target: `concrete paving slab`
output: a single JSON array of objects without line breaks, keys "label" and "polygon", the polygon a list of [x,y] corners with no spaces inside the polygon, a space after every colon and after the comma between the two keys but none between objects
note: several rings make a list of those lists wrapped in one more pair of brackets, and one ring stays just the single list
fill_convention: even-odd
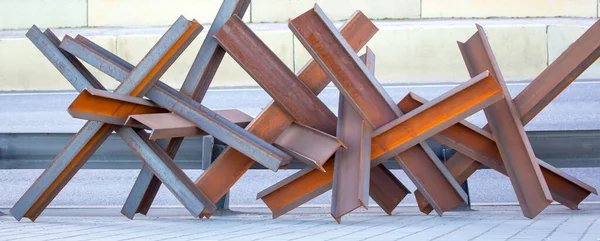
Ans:
[{"label": "concrete paving slab", "polygon": [[272,219],[269,210],[265,208],[236,206],[230,211],[216,215],[207,220],[194,219],[188,216],[184,208],[180,207],[153,208],[148,216],[138,216],[133,220],[129,220],[119,214],[119,208],[50,208],[34,223],[27,221],[16,222],[11,216],[0,216],[0,232],[3,240],[169,240],[598,240],[600,234],[599,230],[600,204],[584,204],[579,211],[572,211],[558,205],[552,205],[534,220],[522,217],[519,206],[474,206],[475,211],[455,212],[448,212],[442,217],[424,215],[410,207],[399,207],[390,217],[377,208],[366,210],[358,210],[344,217],[342,224],[338,224],[329,216],[329,207],[311,207],[300,208],[277,219]]}]

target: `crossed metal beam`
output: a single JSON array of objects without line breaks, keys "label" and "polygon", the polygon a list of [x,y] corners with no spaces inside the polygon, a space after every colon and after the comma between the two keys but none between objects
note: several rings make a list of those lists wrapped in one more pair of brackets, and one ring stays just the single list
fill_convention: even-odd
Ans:
[{"label": "crossed metal beam", "polygon": [[[137,67],[116,65],[100,65],[101,70],[123,82],[114,93],[121,94],[131,92],[133,96],[147,95],[160,105],[190,120],[207,132],[229,144],[240,149],[268,167],[276,170],[282,161],[288,161],[291,157],[261,140],[245,133],[243,129],[174,90],[158,81],[160,76],[199,32],[202,28],[198,23],[180,18],[170,29]],[[114,130],[141,157],[148,168],[169,188],[194,216],[198,216],[205,207],[213,211],[217,208],[203,195],[174,163],[170,157],[155,143],[150,141],[143,131],[135,131],[130,128],[106,124],[96,121],[89,121],[64,150],[11,210],[11,214],[18,219],[25,217],[35,220],[52,199],[109,135]],[[101,55],[86,55],[81,52],[94,51],[99,46],[88,46],[67,36],[60,47],[73,52],[79,57],[92,64],[111,62],[123,63],[122,59],[114,61]],[[52,52],[51,56],[64,56],[57,58],[63,62],[50,61],[61,68],[70,63],[63,52],[56,47],[57,39],[53,41],[38,36],[34,39],[43,42],[37,46],[45,46],[42,52]],[[81,87],[89,88],[102,87],[97,84],[79,81],[73,85],[81,91]],[[117,113],[127,117],[133,109],[125,107]],[[31,35],[40,35],[39,29],[32,28]],[[63,72],[73,75],[75,68],[69,68]],[[53,46],[44,43],[53,42]],[[126,72],[127,67],[132,68]]]},{"label": "crossed metal beam", "polygon": [[[505,143],[498,141],[498,137],[492,129],[487,127],[482,129],[464,122],[462,126],[456,125],[434,138],[459,152],[449,159],[445,166],[461,184],[483,164],[510,177],[526,217],[534,218],[549,203],[548,199],[554,200],[572,209],[577,209],[578,204],[592,193],[597,194],[596,189],[533,156],[531,164],[522,162],[530,158],[529,152],[526,156],[507,156],[501,154],[508,152],[516,155],[515,149]],[[520,129],[530,121],[584,71],[600,56],[600,21],[597,21],[519,94],[511,101],[513,118]],[[478,31],[464,44],[459,44],[469,70],[485,68],[493,69],[497,75],[502,76],[496,63],[482,26],[477,25]],[[418,192],[414,193],[422,210],[427,213],[432,209]],[[526,174],[518,174],[510,170],[515,168],[531,168],[532,165],[536,170],[524,170]],[[424,99],[413,98],[413,105],[407,104],[404,110],[410,110],[410,106],[417,107],[416,102],[426,103]],[[472,58],[480,60],[476,63],[485,63],[486,66],[476,66]],[[538,197],[529,197],[536,193],[528,188],[537,189]],[[536,177],[532,180],[523,180],[528,177]],[[551,197],[547,197],[547,188]],[[506,134],[503,128],[500,132]],[[524,142],[528,142],[525,136]],[[530,185],[538,185],[537,188]],[[523,167],[519,165],[528,165]]]},{"label": "crossed metal beam", "polygon": [[[485,73],[442,97],[436,102],[424,109],[399,118],[402,114],[397,106],[391,104],[390,99],[367,69],[318,7],[318,6],[290,22],[290,28],[311,54],[315,60],[338,88],[344,97],[368,124],[370,128],[376,128],[372,140],[370,159],[373,165],[378,165],[394,155],[416,186],[430,194],[428,198],[439,203],[436,210],[441,214],[465,201],[466,196],[457,183],[453,181],[439,160],[431,152],[429,147],[422,143],[427,137],[432,135],[485,107],[501,99],[500,90],[495,80]],[[308,186],[318,173],[303,170],[291,177],[258,194],[274,213],[284,213],[292,207],[296,207],[329,189],[316,187],[305,195],[301,193],[295,195],[291,192],[299,186]],[[431,118],[431,113],[446,113],[446,118]],[[337,220],[346,213],[335,211],[331,212]],[[330,183],[333,175],[320,175],[326,182]],[[471,101],[465,101],[468,94],[481,97]],[[416,124],[424,120],[432,124]],[[345,199],[336,197],[336,202]],[[337,207],[341,203],[335,203],[331,205]],[[410,136],[405,133],[415,133]]]},{"label": "crossed metal beam", "polygon": [[[410,191],[381,163],[391,158],[395,159],[418,189],[415,194],[421,211],[428,213],[434,210],[440,215],[466,201],[466,195],[460,186],[482,163],[510,177],[525,216],[533,218],[554,200],[573,209],[595,189],[536,158],[522,127],[598,58],[600,43],[597,37],[600,26],[598,22],[513,100],[509,93],[482,28],[466,42],[458,44],[472,79],[431,101],[410,93],[399,104],[394,103],[374,76],[375,55],[369,48],[361,58],[356,54],[378,30],[361,12],[356,12],[339,32],[318,6],[289,21],[289,28],[313,57],[297,76],[259,39],[241,19],[249,4],[250,0],[224,0],[180,92],[158,80],[203,28],[199,23],[180,17],[136,67],[81,36],[64,38],[62,42],[48,29],[44,34],[34,26],[27,34],[30,39],[80,93],[68,109],[71,116],[88,120],[86,124],[10,211],[18,220],[25,216],[34,221],[109,135],[115,131],[142,160],[144,165],[122,210],[123,215],[132,218],[137,213],[146,214],[161,184],[165,184],[194,217],[210,217],[216,209],[215,203],[236,183],[255,161],[274,171],[295,159],[309,166],[258,194],[277,217],[333,188],[331,214],[340,223],[342,216],[362,206],[367,208],[369,195],[389,214]],[[213,111],[200,104],[226,51],[274,100],[254,119],[236,110]],[[185,136],[212,134],[229,146],[194,184],[173,161]],[[339,112],[337,118],[316,96],[331,80],[340,92]],[[86,62],[122,83],[114,92],[107,91],[76,58]],[[424,140],[433,138],[458,151],[444,166]],[[462,120],[483,109],[490,125],[480,128]]]},{"label": "crossed metal beam", "polygon": [[[132,148],[153,171],[158,172],[161,178],[169,181],[169,188],[192,213],[203,207],[212,209],[216,208],[203,197],[201,193],[189,188],[191,181],[182,180],[180,184],[188,188],[173,188],[173,181],[178,179],[177,170],[172,161],[157,154],[160,149],[156,143],[146,142],[139,136],[140,132],[137,132],[130,128],[117,126],[95,121],[88,121],[50,165],[19,200],[9,212],[18,220],[25,216],[34,221],[46,207],[107,137],[114,131]],[[143,96],[181,53],[202,30],[202,26],[194,21],[189,21],[181,17],[165,34],[148,54],[115,91],[115,93],[133,96]],[[71,56],[67,57],[57,48],[58,40],[49,30],[45,35],[34,26],[27,34],[35,44],[68,79],[79,92],[86,88],[95,88],[104,89],[96,79],[87,80],[85,76],[90,76],[88,71],[83,71],[83,74],[77,74],[77,68],[84,68],[81,64]],[[123,113],[132,110],[124,107]]]}]

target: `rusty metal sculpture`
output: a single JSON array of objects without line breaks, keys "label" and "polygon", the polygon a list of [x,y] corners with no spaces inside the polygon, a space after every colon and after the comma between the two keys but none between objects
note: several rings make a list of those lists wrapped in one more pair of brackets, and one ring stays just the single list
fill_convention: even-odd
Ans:
[{"label": "rusty metal sculpture", "polygon": [[[595,189],[536,158],[522,128],[598,57],[600,23],[598,22],[513,100],[509,94],[482,27],[468,42],[459,45],[471,76],[469,80],[430,102],[412,93],[396,104],[374,77],[375,54],[367,47],[361,58],[357,54],[378,31],[374,24],[358,10],[338,31],[318,6],[290,21],[289,28],[313,57],[296,76],[252,31],[241,19],[249,5],[250,0],[225,0],[179,92],[158,79],[202,30],[201,24],[180,17],[136,67],[82,36],[66,37],[61,41],[49,30],[43,33],[34,26],[26,35],[80,93],[67,110],[74,117],[89,121],[9,212],[18,220],[24,217],[34,220],[114,130],[140,158],[144,165],[122,210],[125,216],[132,218],[138,213],[146,214],[161,184],[165,184],[194,217],[209,217],[217,210],[215,205],[255,162],[275,171],[293,161],[304,163],[305,168],[256,195],[271,209],[275,218],[332,189],[331,215],[338,222],[346,214],[360,207],[367,207],[370,196],[389,215],[410,191],[382,164],[391,159],[398,163],[418,189],[415,193],[421,211],[428,213],[434,210],[440,215],[466,202],[466,194],[459,185],[482,164],[509,176],[525,216],[533,218],[554,199],[573,209]],[[225,53],[229,55],[274,99],[255,119],[237,110],[210,110],[201,104]],[[194,184],[173,161],[185,136],[213,135],[229,146]],[[332,81],[340,92],[337,118],[316,96]],[[443,165],[424,141],[432,137],[459,152]],[[114,92],[107,91],[82,64],[80,59],[122,83]],[[463,120],[483,109],[490,127],[479,128]]]}]

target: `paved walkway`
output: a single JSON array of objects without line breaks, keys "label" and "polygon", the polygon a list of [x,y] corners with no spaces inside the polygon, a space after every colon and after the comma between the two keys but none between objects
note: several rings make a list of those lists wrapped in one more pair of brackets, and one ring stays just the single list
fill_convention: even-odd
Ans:
[{"label": "paved walkway", "polygon": [[[138,216],[132,221],[118,215],[119,210],[115,208],[101,209],[49,209],[34,223],[27,220],[17,222],[10,216],[0,216],[0,240],[184,240],[374,240],[561,240],[600,240],[600,205],[596,204],[581,205],[582,210],[570,211],[561,206],[553,205],[533,220],[522,217],[519,207],[510,206],[503,207],[483,206],[474,207],[477,211],[457,212],[448,212],[442,217],[422,215],[416,211],[416,207],[398,207],[392,216],[383,215],[377,208],[354,213],[343,218],[342,224],[336,224],[328,214],[328,208],[304,208],[274,220],[270,218],[270,213],[265,208],[238,208],[234,211],[206,220],[193,219],[188,216],[183,208],[159,208],[151,210],[150,216]],[[6,214],[8,210],[0,210]]]}]

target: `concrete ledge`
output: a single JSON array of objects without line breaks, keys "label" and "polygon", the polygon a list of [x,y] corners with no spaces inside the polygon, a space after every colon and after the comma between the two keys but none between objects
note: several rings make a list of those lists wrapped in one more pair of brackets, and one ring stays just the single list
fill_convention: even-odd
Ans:
[{"label": "concrete ledge", "polygon": [[[476,31],[475,26],[476,21],[485,27],[495,55],[499,63],[506,80],[515,81],[530,80],[539,74],[547,65],[547,49],[546,24],[538,24],[532,20],[513,24],[497,21],[479,20],[475,21],[463,20],[456,20],[448,23],[440,21],[410,21],[394,25],[383,21],[378,23],[380,30],[368,45],[376,54],[376,68],[375,75],[381,83],[421,83],[462,82],[468,80],[469,76],[455,41],[465,41]],[[310,57],[302,45],[296,39],[295,46],[296,69],[300,68]]]},{"label": "concrete ledge", "polygon": [[[402,19],[450,18],[491,18],[495,17],[514,18],[547,17],[574,17],[593,18],[598,17],[600,7],[597,0],[538,0],[520,1],[516,0],[496,1],[465,0],[305,0],[254,0],[244,18],[246,22],[262,23],[267,22],[286,22],[311,8],[316,1],[330,18],[336,21],[345,20],[356,10],[361,10],[370,18],[379,20]],[[0,29],[25,29],[35,24],[45,27],[62,28],[87,27],[136,26],[168,26],[180,15],[196,19],[202,23],[208,23],[212,21],[222,2],[218,0],[156,0],[150,1],[136,0],[4,0],[0,2]]]},{"label": "concrete ledge", "polygon": [[[381,83],[419,83],[462,82],[468,80],[468,75],[455,41],[465,41],[476,31],[475,22],[485,27],[493,49],[506,80],[511,81],[530,80],[536,76],[596,20],[590,19],[554,19],[487,19],[374,21],[380,30],[368,46],[372,48],[377,56],[376,63],[376,76]],[[72,90],[69,84],[24,36],[25,31],[0,31],[0,91]],[[166,27],[145,27],[143,28],[107,28],[59,29],[55,31],[59,36],[81,34],[88,37],[134,64],[138,62],[165,31]],[[302,45],[295,39],[285,23],[272,24],[249,24],[259,37],[294,71],[298,71],[310,57]],[[212,86],[218,87],[249,86],[258,85],[230,57],[226,56]],[[165,74],[162,80],[177,88],[181,85],[206,35],[204,31]],[[94,74],[109,88],[115,88],[119,83],[91,68]],[[597,63],[581,77],[585,79],[597,79],[600,70]]]},{"label": "concrete ledge", "polygon": [[[202,34],[194,40],[194,41],[169,69],[161,79],[165,83],[177,88],[181,87],[200,48],[202,43],[206,37],[206,34]],[[132,63],[138,63],[158,40],[161,35],[143,35],[141,36],[123,36],[117,38],[117,43],[118,55]],[[215,78],[211,86],[225,87],[234,86],[258,86],[256,82],[228,55],[226,55],[215,76]],[[292,33],[288,31],[276,31],[258,31],[257,34],[270,48],[281,59],[291,68],[293,68],[293,58]]]},{"label": "concrete ledge", "polygon": [[[549,63],[555,60],[578,38],[589,28],[585,26],[563,25],[553,25],[548,27],[548,53]],[[600,62],[596,61],[593,65],[588,68],[579,78],[583,79],[596,78],[600,75]]]},{"label": "concrete ledge", "polygon": [[420,0],[354,0],[350,1],[344,0],[254,0],[252,7],[252,22],[258,23],[265,22],[287,22],[288,18],[293,18],[311,9],[316,1],[331,20],[338,21],[348,19],[349,16],[357,10],[363,11],[369,18],[376,19],[395,19],[416,18],[420,18]]},{"label": "concrete ledge", "polygon": [[35,24],[41,27],[80,27],[87,26],[87,0],[4,0],[0,2],[0,30],[11,29],[23,29],[28,28]]},{"label": "concrete ledge", "polygon": [[[201,23],[209,23],[213,21],[214,17],[219,9],[222,1],[218,0],[154,0],[150,1],[138,0],[121,0],[117,1],[111,0],[88,0],[87,11],[88,12],[89,26],[166,26],[171,25],[181,14],[189,19],[195,19]],[[248,21],[250,20],[249,10],[244,18]]]},{"label": "concrete ledge", "polygon": [[595,0],[533,0],[524,1],[514,0],[492,1],[470,0],[454,0],[450,1],[444,0],[422,0],[422,18],[476,18],[499,17],[593,17],[597,17],[597,10],[598,2]]},{"label": "concrete ledge", "polygon": [[[0,90],[15,90],[19,91],[34,90],[75,90],[70,84],[59,72],[27,38],[8,38],[0,40]],[[115,51],[115,38],[111,36],[92,36],[91,40],[111,51]],[[88,66],[97,79],[110,86],[111,82],[115,82],[111,78]]]}]

